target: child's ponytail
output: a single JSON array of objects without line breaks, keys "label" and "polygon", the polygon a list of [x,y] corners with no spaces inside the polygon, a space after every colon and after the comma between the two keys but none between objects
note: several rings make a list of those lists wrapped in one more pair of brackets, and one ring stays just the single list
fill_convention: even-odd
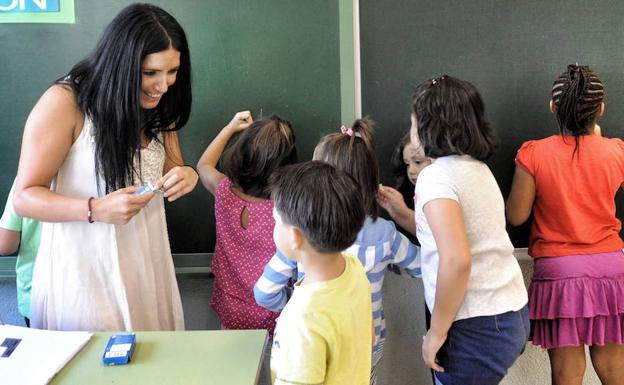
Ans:
[{"label": "child's ponytail", "polygon": [[338,169],[349,173],[361,186],[364,196],[364,203],[366,214],[374,219],[378,218],[378,205],[376,199],[379,187],[379,170],[374,141],[374,120],[365,117],[355,121],[351,127],[342,126],[338,132],[324,136],[317,145],[314,152],[314,159],[326,162]]},{"label": "child's ponytail", "polygon": [[374,121],[368,117],[364,117],[356,120],[353,124],[352,129],[355,134],[354,138],[361,138],[369,151],[375,152],[374,137]]}]

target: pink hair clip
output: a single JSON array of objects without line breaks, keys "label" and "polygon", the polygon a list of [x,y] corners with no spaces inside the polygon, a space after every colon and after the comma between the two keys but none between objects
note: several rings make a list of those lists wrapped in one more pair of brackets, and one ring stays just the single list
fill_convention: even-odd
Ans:
[{"label": "pink hair clip", "polygon": [[352,137],[354,134],[354,130],[353,132],[352,128],[348,128],[343,125],[340,129],[341,133]]}]

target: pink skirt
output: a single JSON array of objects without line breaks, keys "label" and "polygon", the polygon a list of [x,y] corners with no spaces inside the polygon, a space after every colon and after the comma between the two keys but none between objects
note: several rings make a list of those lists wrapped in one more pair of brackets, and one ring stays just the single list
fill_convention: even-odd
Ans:
[{"label": "pink skirt", "polygon": [[603,345],[607,343],[624,344],[624,251],[582,255],[536,258],[534,262],[534,274],[529,290],[529,305],[531,325],[530,340],[536,345],[547,349],[554,348],[587,345]]}]

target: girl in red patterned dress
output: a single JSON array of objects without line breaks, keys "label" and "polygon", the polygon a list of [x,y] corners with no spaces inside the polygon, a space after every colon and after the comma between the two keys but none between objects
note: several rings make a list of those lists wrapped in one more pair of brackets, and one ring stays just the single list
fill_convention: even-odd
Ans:
[{"label": "girl in red patterned dress", "polygon": [[[197,166],[202,183],[215,197],[216,244],[212,265],[212,271],[215,277],[211,305],[219,317],[224,329],[267,329],[271,336],[275,325],[275,320],[279,314],[265,309],[255,303],[252,287],[262,274],[265,265],[276,251],[273,236],[274,220],[272,216],[273,203],[270,199],[268,179],[272,172],[279,167],[296,162],[295,137],[290,123],[275,116],[254,122],[249,110],[237,113],[229,124],[224,127],[204,152]],[[223,153],[227,143],[235,134],[240,132],[233,144]],[[220,172],[216,167],[220,159],[222,168]]]}]

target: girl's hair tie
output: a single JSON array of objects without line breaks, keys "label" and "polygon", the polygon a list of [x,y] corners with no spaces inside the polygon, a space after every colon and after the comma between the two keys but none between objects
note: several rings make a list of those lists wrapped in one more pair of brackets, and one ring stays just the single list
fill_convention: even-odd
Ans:
[{"label": "girl's hair tie", "polygon": [[348,128],[343,125],[340,129],[341,133],[352,137],[353,135],[354,137],[354,132],[352,128]]},{"label": "girl's hair tie", "polygon": [[431,80],[431,86],[435,86],[440,84],[442,80],[443,80],[448,76],[446,75],[442,75],[441,77],[435,78]]},{"label": "girl's hair tie", "polygon": [[351,137],[357,137],[362,138],[361,134],[359,132],[355,132],[352,128],[348,128],[343,125],[340,129],[341,133],[347,135]]}]

